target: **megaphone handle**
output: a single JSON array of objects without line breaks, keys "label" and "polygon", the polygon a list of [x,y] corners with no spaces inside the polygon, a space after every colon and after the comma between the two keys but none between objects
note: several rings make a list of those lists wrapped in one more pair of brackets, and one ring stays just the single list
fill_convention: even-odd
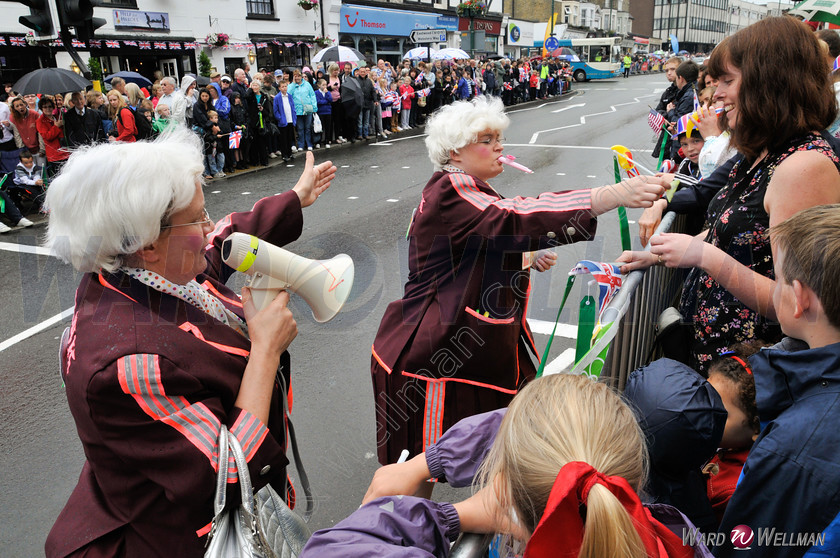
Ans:
[{"label": "megaphone handle", "polygon": [[261,310],[268,306],[281,291],[289,287],[288,283],[276,279],[270,276],[259,273],[255,273],[247,286],[251,289],[252,299],[257,310]]}]

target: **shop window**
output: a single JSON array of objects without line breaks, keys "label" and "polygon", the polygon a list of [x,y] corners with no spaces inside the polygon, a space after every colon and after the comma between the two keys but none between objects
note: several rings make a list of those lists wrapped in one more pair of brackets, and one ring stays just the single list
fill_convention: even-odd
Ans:
[{"label": "shop window", "polygon": [[376,48],[377,52],[395,52],[397,53],[401,52],[399,39],[395,38],[380,37],[376,37]]},{"label": "shop window", "polygon": [[375,53],[373,41],[371,37],[367,36],[360,37],[357,49],[363,54],[365,60],[369,61],[369,62],[375,58]]},{"label": "shop window", "polygon": [[354,48],[356,48],[356,44],[353,35],[344,35],[340,36],[339,41],[339,45]]},{"label": "shop window", "polygon": [[236,69],[244,67],[244,58],[229,58],[225,57],[224,60],[224,66],[225,70],[224,73],[228,75],[232,78],[234,77],[234,73]]},{"label": "shop window", "polygon": [[274,0],[246,0],[246,8],[248,16],[257,16],[259,17],[274,16]]}]

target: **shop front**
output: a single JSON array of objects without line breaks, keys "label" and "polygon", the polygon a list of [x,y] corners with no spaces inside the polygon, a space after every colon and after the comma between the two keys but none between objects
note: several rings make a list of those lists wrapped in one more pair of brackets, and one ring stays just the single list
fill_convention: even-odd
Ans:
[{"label": "shop front", "polygon": [[520,20],[509,20],[506,29],[506,35],[505,56],[512,59],[516,59],[527,54],[528,50],[534,47],[534,23]]},{"label": "shop front", "polygon": [[357,49],[364,55],[366,60],[373,63],[382,58],[395,66],[400,62],[404,53],[416,45],[407,40],[412,30],[419,29],[446,29],[450,33],[458,31],[458,18],[453,15],[444,15],[428,12],[416,12],[412,11],[342,4],[340,12],[339,44]]},{"label": "shop front", "polygon": [[255,47],[256,57],[256,67],[271,70],[293,68],[299,69],[310,65],[310,55],[314,46],[312,37],[292,36],[274,36],[251,34],[250,37]]},{"label": "shop front", "polygon": [[458,18],[458,29],[461,33],[461,48],[466,51],[473,53],[475,57],[480,58],[489,55],[494,55],[499,54],[499,48],[503,31],[501,18],[492,20],[492,16],[486,16],[482,18]]},{"label": "shop front", "polygon": [[53,51],[49,46],[33,45],[28,43],[25,37],[20,35],[1,35],[0,40],[0,83],[13,83],[27,73],[40,68],[55,67],[56,63]]}]

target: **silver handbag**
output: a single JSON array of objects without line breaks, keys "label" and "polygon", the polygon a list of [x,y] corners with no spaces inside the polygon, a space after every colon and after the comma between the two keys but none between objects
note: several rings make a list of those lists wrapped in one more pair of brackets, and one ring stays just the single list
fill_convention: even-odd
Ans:
[{"label": "silver handbag", "polygon": [[[219,466],[214,503],[214,516],[204,558],[296,558],[310,536],[310,532],[303,519],[290,509],[271,486],[267,485],[254,494],[245,457],[238,440],[228,432],[226,425],[221,425],[218,443],[219,451]],[[234,456],[242,502],[236,509],[226,509],[226,499],[228,451]]]}]

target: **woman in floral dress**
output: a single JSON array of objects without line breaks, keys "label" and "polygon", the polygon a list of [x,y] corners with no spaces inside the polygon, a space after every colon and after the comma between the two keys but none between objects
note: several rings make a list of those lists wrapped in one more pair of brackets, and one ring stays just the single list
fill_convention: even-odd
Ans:
[{"label": "woman in floral dress", "polygon": [[772,296],[775,285],[770,242],[766,235],[768,229],[807,207],[840,202],[840,160],[819,132],[834,120],[837,110],[819,42],[807,26],[788,17],[767,18],[725,39],[714,51],[709,62],[709,74],[720,80],[714,99],[723,102],[728,123],[733,132],[732,143],[741,155],[726,184],[709,205],[705,229],[696,237],[679,234],[664,234],[651,238],[651,252],[627,252],[621,256],[622,273],[660,263],[669,267],[691,268],[680,301],[680,313],[694,324],[695,339],[692,348],[692,365],[702,372],[710,361],[736,343],[756,337],[771,341],[780,336]]}]

